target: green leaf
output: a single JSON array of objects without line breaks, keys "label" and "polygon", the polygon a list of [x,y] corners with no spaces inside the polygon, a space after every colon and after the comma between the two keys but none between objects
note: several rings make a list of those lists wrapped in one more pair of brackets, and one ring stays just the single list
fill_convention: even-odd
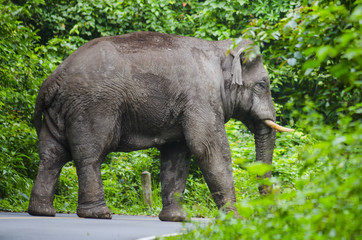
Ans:
[{"label": "green leaf", "polygon": [[353,21],[358,21],[362,20],[362,6],[360,3],[353,11],[350,16],[350,19]]},{"label": "green leaf", "polygon": [[316,55],[318,58],[319,62],[321,62],[325,60],[325,58],[329,55],[332,50],[330,46],[328,44],[327,46],[323,46],[319,47],[316,53]]},{"label": "green leaf", "polygon": [[257,176],[262,176],[268,172],[271,171],[271,165],[269,165],[264,163],[258,162],[254,162],[256,163],[251,163],[246,166],[248,172],[252,174],[259,175]]},{"label": "green leaf", "polygon": [[303,64],[302,69],[304,70],[309,69],[313,69],[319,66],[320,65],[319,61],[318,61],[314,59],[311,59],[307,61]]}]

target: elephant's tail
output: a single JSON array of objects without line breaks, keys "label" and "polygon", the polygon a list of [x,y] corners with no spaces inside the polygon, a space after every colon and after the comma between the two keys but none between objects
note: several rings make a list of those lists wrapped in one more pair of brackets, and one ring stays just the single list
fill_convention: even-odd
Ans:
[{"label": "elephant's tail", "polygon": [[36,101],[34,113],[34,123],[38,136],[39,136],[42,125],[44,112],[52,103],[55,97],[58,92],[60,79],[60,78],[56,76],[59,74],[53,74],[48,77],[43,83],[39,90],[38,95]]},{"label": "elephant's tail", "polygon": [[39,92],[36,101],[34,113],[34,123],[36,130],[38,136],[39,136],[42,124],[42,120],[44,105],[44,94],[43,96],[39,90]]}]

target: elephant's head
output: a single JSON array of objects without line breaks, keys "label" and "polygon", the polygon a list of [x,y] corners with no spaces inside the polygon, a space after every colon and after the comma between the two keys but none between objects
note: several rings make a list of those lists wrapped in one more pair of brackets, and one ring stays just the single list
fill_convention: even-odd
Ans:
[{"label": "elephant's head", "polygon": [[[243,40],[235,49],[230,51],[229,60],[231,74],[229,81],[229,86],[233,112],[232,117],[242,121],[254,135],[256,148],[256,160],[261,161],[268,164],[272,164],[273,151],[275,143],[275,130],[289,132],[295,130],[282,127],[275,123],[276,118],[274,106],[271,95],[270,86],[270,80],[267,72],[264,66],[261,55],[254,51],[252,42]],[[268,172],[265,177],[270,177],[272,172]],[[265,193],[266,189],[260,188],[261,193]]]}]

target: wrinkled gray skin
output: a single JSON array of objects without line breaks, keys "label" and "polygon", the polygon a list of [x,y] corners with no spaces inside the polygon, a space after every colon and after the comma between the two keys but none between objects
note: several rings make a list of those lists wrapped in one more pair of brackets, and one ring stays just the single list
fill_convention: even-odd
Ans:
[{"label": "wrinkled gray skin", "polygon": [[[154,147],[161,151],[161,179],[163,208],[159,216],[162,221],[182,221],[187,219],[176,197],[184,192],[189,169],[191,155],[195,156],[216,204],[220,209],[226,204],[226,211],[234,210],[233,204],[236,201],[229,145],[224,125],[231,117],[242,121],[255,134],[256,148],[256,160],[271,164],[276,132],[264,124],[263,120],[269,119],[275,122],[275,113],[270,91],[270,81],[260,56],[245,62],[239,50],[251,42],[242,41],[230,54],[226,54],[233,41],[207,41],[194,38],[146,32],[140,32],[119,36],[99,38],[89,42],[70,55],[41,86],[36,103],[35,114],[35,123],[39,139],[40,164],[38,175],[33,187],[28,212],[33,215],[54,216],[56,212],[53,206],[53,202],[56,183],[63,165],[72,159],[76,166],[79,182],[78,216],[93,218],[111,218],[111,213],[105,202],[100,169],[102,161],[109,152],[119,151],[126,152]],[[260,188],[261,193],[267,190]]]}]

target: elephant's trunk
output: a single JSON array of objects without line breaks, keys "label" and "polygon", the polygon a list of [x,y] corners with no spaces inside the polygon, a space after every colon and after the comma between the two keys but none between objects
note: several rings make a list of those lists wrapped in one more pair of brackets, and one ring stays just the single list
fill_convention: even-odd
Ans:
[{"label": "elephant's trunk", "polygon": [[[273,121],[269,120],[265,120],[263,125],[262,123],[256,128],[255,135],[256,157],[256,161],[258,161],[271,165],[272,163],[274,147],[275,147],[276,130],[284,132],[293,132],[294,130],[280,126]],[[262,194],[268,194],[271,190],[271,186],[261,185],[259,187],[259,192]],[[263,176],[267,178],[271,177],[271,170]]]},{"label": "elephant's trunk", "polygon": [[[258,161],[271,165],[272,163],[274,147],[275,146],[276,132],[275,130],[271,129],[265,134],[258,133],[259,131],[255,132],[254,138],[255,136],[256,157],[256,161]],[[266,194],[270,192],[271,187],[264,185],[260,185],[259,188],[259,192],[262,194]],[[269,171],[263,176],[266,177],[271,177],[271,171]]]}]

